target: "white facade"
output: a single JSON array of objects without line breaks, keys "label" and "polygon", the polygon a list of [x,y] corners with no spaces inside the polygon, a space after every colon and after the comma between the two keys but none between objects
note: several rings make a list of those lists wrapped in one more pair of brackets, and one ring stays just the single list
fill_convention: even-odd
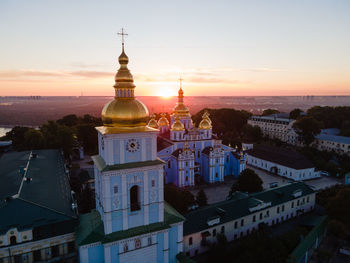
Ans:
[{"label": "white facade", "polygon": [[303,169],[296,169],[279,164],[278,163],[269,161],[255,157],[251,155],[247,154],[247,164],[261,169],[270,172],[274,173],[278,175],[292,180],[299,181],[307,180],[316,178],[320,177],[320,173],[319,171],[315,171],[315,167]]},{"label": "white facade", "polygon": [[276,138],[284,142],[293,141],[292,135],[294,135],[289,132],[293,130],[292,125],[294,124],[295,120],[284,118],[274,117],[276,116],[273,115],[269,116],[253,116],[249,119],[248,120],[248,124],[254,126],[259,126],[264,136],[267,136],[272,139]]}]

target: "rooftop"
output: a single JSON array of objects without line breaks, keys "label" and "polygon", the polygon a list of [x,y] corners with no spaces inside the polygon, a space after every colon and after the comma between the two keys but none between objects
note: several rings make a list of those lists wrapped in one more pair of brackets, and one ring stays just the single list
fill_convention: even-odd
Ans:
[{"label": "rooftop", "polygon": [[315,136],[315,138],[319,140],[329,141],[337,143],[346,144],[350,144],[350,137],[341,136],[330,134],[325,133],[321,133]]},{"label": "rooftop", "polygon": [[5,215],[0,218],[0,231],[6,231],[9,227],[25,228],[33,226],[42,225],[53,222],[71,219],[77,217],[72,209],[71,191],[67,174],[66,174],[63,156],[59,150],[36,150],[34,151],[12,152],[4,154],[0,159],[0,177],[1,181],[0,190],[0,214]]},{"label": "rooftop", "polygon": [[246,151],[247,154],[255,157],[261,159],[275,163],[298,170],[303,169],[311,168],[315,167],[312,162],[303,155],[296,151],[284,148],[266,145],[255,145],[254,148]]},{"label": "rooftop", "polygon": [[281,186],[276,188],[268,189],[264,191],[248,195],[243,193],[236,192],[232,199],[213,204],[194,211],[190,212],[185,215],[186,220],[184,223],[184,235],[187,235],[205,230],[209,228],[208,221],[214,218],[220,218],[220,224],[232,221],[253,213],[253,208],[259,205],[265,204],[269,207],[278,205],[286,202],[295,199],[293,195],[296,191],[301,190],[301,197],[315,192],[308,186],[301,182],[296,182]]},{"label": "rooftop", "polygon": [[149,225],[141,226],[125,230],[115,232],[105,235],[104,231],[104,227],[99,213],[95,210],[87,214],[81,215],[80,219],[80,223],[76,230],[76,243],[80,246],[97,242],[108,243],[132,237],[133,236],[140,235],[157,231],[170,228],[171,224],[177,223],[185,220],[184,217],[168,204],[164,201],[164,222],[153,223]]}]

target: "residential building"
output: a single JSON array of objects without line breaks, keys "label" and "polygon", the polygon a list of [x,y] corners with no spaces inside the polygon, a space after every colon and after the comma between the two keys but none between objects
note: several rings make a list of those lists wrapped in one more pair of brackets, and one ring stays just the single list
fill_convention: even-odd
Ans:
[{"label": "residential building", "polygon": [[294,182],[275,188],[252,194],[248,194],[240,192],[235,192],[228,200],[204,207],[189,213],[185,215],[186,220],[184,224],[184,253],[188,256],[194,256],[202,253],[210,249],[210,245],[217,242],[217,234],[224,234],[228,241],[237,240],[257,230],[265,225],[272,226],[283,222],[306,212],[313,210],[315,205],[315,191],[305,184],[301,182]]},{"label": "residential building", "polygon": [[315,135],[315,140],[313,144],[313,146],[322,151],[333,151],[339,154],[345,154],[350,155],[350,137],[340,136],[339,135],[340,132],[339,129],[333,129],[325,129],[321,130],[321,133],[316,136]]},{"label": "residential building", "polygon": [[247,164],[261,169],[286,178],[297,181],[307,180],[316,178],[320,177],[320,172],[315,169],[315,167],[311,161],[297,151],[284,148],[265,145],[255,145],[253,149],[246,151],[247,159]]},{"label": "residential building", "polygon": [[60,262],[74,262],[77,257],[75,243],[74,230],[77,224],[76,204],[71,191],[66,167],[62,153],[58,150],[37,150],[33,151],[11,152],[4,154],[0,159],[0,177],[1,181],[0,192],[0,263]]}]

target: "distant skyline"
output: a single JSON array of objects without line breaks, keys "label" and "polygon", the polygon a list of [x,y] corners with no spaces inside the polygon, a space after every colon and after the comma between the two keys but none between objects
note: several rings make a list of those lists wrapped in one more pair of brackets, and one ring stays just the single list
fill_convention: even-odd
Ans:
[{"label": "distant skyline", "polygon": [[231,96],[334,95],[350,95],[350,0],[308,0],[282,1],[278,0],[204,1],[88,1],[1,0],[0,5],[0,35],[0,96],[27,96],[34,95],[49,96],[78,96],[82,93],[87,96],[113,96],[114,75],[118,68],[118,57],[121,51],[121,41],[117,34],[123,26],[129,35],[126,39],[126,52],[129,57],[129,67],[134,76],[137,96],[176,95],[180,76],[184,79],[185,96],[203,96],[208,95]]}]

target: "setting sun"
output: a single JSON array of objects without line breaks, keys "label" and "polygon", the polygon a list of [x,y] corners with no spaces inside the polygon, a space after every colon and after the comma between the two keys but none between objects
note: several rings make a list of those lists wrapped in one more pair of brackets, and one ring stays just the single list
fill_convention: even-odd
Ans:
[{"label": "setting sun", "polygon": [[173,89],[172,89],[168,87],[159,87],[158,91],[157,92],[157,96],[164,98],[169,98],[173,96],[174,96],[174,92]]}]

